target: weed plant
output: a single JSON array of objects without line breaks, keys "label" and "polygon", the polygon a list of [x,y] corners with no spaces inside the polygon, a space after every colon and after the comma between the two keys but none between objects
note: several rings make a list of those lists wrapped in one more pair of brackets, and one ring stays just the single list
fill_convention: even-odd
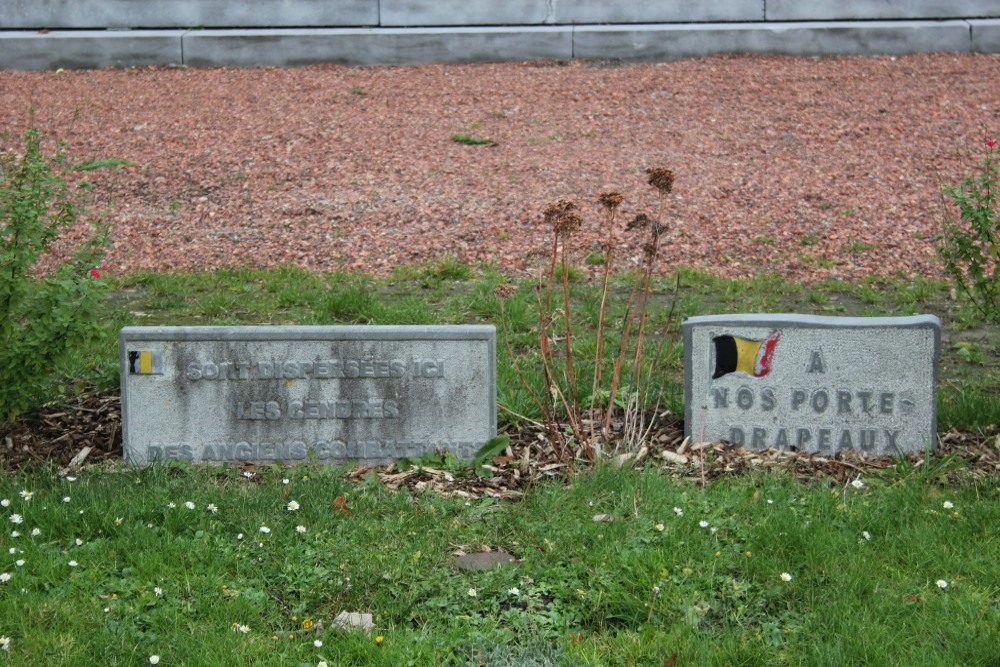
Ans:
[{"label": "weed plant", "polygon": [[[579,230],[584,221],[575,202],[563,200],[549,204],[543,212],[545,222],[552,228],[551,253],[537,290],[539,321],[539,350],[543,373],[543,387],[533,387],[516,360],[510,340],[503,302],[517,292],[511,285],[501,285],[497,288],[504,342],[517,376],[541,415],[550,441],[564,459],[577,454],[593,462],[602,450],[617,448],[633,450],[642,445],[652,424],[646,419],[650,409],[655,413],[662,388],[651,389],[658,364],[669,354],[675,339],[670,333],[673,306],[654,348],[646,350],[649,298],[660,239],[667,226],[662,220],[675,177],[669,168],[648,169],[648,181],[659,193],[659,205],[655,219],[641,213],[628,223],[627,230],[646,230],[648,237],[643,247],[644,261],[640,275],[629,293],[621,323],[612,327],[607,316],[610,280],[617,241],[616,214],[625,197],[615,190],[602,193],[598,200],[605,212],[607,235],[602,245],[602,279],[588,393],[578,377],[577,358],[581,346],[574,347],[574,310],[570,286],[571,262],[569,251],[573,233]],[[612,423],[616,414],[624,414],[620,426],[615,430]]]},{"label": "weed plant", "polygon": [[980,172],[968,178],[958,186],[945,189],[944,193],[950,197],[960,212],[959,218],[946,217],[943,234],[939,238],[938,252],[944,264],[946,271],[985,318],[1000,325],[1000,189],[996,143],[993,138],[986,141],[986,153]]},{"label": "weed plant", "polygon": [[[67,259],[52,271],[41,274],[38,264],[40,257],[49,253],[56,238],[71,227],[84,213],[80,199],[69,190],[62,176],[66,166],[61,155],[49,157],[42,153],[39,131],[30,128],[25,134],[23,155],[0,154],[0,379],[0,422],[8,421],[34,406],[59,377],[60,365],[96,334],[104,288],[99,258],[106,244],[106,229],[101,222],[93,222],[88,236]],[[86,169],[100,169],[104,164],[90,163]]]}]

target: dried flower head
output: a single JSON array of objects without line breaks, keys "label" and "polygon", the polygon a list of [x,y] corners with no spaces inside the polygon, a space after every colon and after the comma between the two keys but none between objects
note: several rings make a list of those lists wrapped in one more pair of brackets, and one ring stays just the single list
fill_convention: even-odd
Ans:
[{"label": "dried flower head", "polygon": [[582,223],[582,218],[576,211],[577,207],[575,202],[566,200],[560,200],[546,206],[543,212],[544,218],[547,223],[551,225],[556,233],[572,232],[578,230]]},{"label": "dried flower head", "polygon": [[498,299],[505,300],[514,296],[518,289],[513,285],[509,283],[503,283],[498,285],[494,289],[494,294]]},{"label": "dried flower head", "polygon": [[671,169],[663,167],[647,169],[646,172],[649,176],[648,181],[649,184],[664,194],[669,194],[672,190],[675,177],[674,173]]},{"label": "dried flower head", "polygon": [[568,211],[572,211],[577,208],[575,202],[567,200],[560,200],[558,201],[549,203],[543,210],[543,215],[546,222],[550,224],[555,224],[556,219]]},{"label": "dried flower head", "polygon": [[600,195],[598,201],[602,205],[610,211],[614,211],[624,200],[625,198],[623,194],[617,191],[606,191]]},{"label": "dried flower head", "polygon": [[657,250],[656,244],[650,242],[646,242],[642,247],[644,255],[649,259],[655,257]]},{"label": "dried flower head", "polygon": [[559,217],[555,225],[556,232],[567,233],[577,231],[581,228],[583,219],[581,215],[575,211],[568,211]]},{"label": "dried flower head", "polygon": [[627,225],[627,229],[640,229],[649,226],[652,221],[645,213],[639,213]]}]

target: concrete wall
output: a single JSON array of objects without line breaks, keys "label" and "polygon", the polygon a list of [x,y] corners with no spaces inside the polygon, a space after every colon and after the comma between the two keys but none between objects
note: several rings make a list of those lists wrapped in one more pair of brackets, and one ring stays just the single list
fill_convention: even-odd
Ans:
[{"label": "concrete wall", "polygon": [[387,64],[587,58],[668,59],[728,52],[772,53],[793,55],[900,54],[926,51],[1000,52],[1000,0],[653,0],[219,0],[0,0],[0,68],[39,69],[63,67],[86,68],[155,64],[279,66],[316,63]]}]

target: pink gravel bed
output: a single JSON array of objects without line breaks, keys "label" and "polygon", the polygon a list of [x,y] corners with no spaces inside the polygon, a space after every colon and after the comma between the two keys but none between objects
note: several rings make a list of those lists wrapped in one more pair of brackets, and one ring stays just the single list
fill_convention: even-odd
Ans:
[{"label": "pink gravel bed", "polygon": [[[320,270],[347,269],[383,274],[402,264],[435,260],[448,254],[468,262],[492,261],[512,276],[535,270],[550,240],[540,210],[556,198],[579,200],[585,215],[585,227],[573,240],[582,256],[605,236],[596,196],[614,188],[627,195],[620,219],[655,210],[656,192],[645,183],[645,168],[668,166],[678,175],[668,210],[669,238],[661,250],[661,266],[693,266],[729,277],[778,272],[800,280],[886,276],[940,276],[933,245],[945,211],[940,185],[957,182],[976,166],[986,138],[1000,129],[1000,56],[926,54],[910,56],[813,58],[726,56],[647,64],[557,62],[391,67],[318,66],[292,69],[168,68],[50,72],[0,71],[0,150],[17,151],[30,118],[49,138],[61,140],[72,163],[118,157],[137,166],[79,174],[94,185],[95,207],[113,222],[113,246],[106,261],[119,270],[204,270],[237,265],[266,266],[291,263]],[[642,240],[622,231],[623,257],[639,260]],[[458,133],[493,139],[496,146],[463,145],[452,139]]]}]

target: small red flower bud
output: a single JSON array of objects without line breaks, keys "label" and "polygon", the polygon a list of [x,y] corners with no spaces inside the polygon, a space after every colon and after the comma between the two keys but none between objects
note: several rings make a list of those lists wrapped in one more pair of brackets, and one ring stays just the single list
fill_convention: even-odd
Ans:
[{"label": "small red flower bud", "polygon": [[89,270],[90,275],[96,278],[101,278],[101,274],[99,270],[97,268],[93,268]]},{"label": "small red flower bud", "polygon": [[992,149],[995,145],[996,144],[995,140],[991,138],[986,141],[986,144],[988,148]]},{"label": "small red flower bud", "polygon": [[102,271],[106,271],[109,270],[109,266],[107,264],[103,264],[98,268]]}]

